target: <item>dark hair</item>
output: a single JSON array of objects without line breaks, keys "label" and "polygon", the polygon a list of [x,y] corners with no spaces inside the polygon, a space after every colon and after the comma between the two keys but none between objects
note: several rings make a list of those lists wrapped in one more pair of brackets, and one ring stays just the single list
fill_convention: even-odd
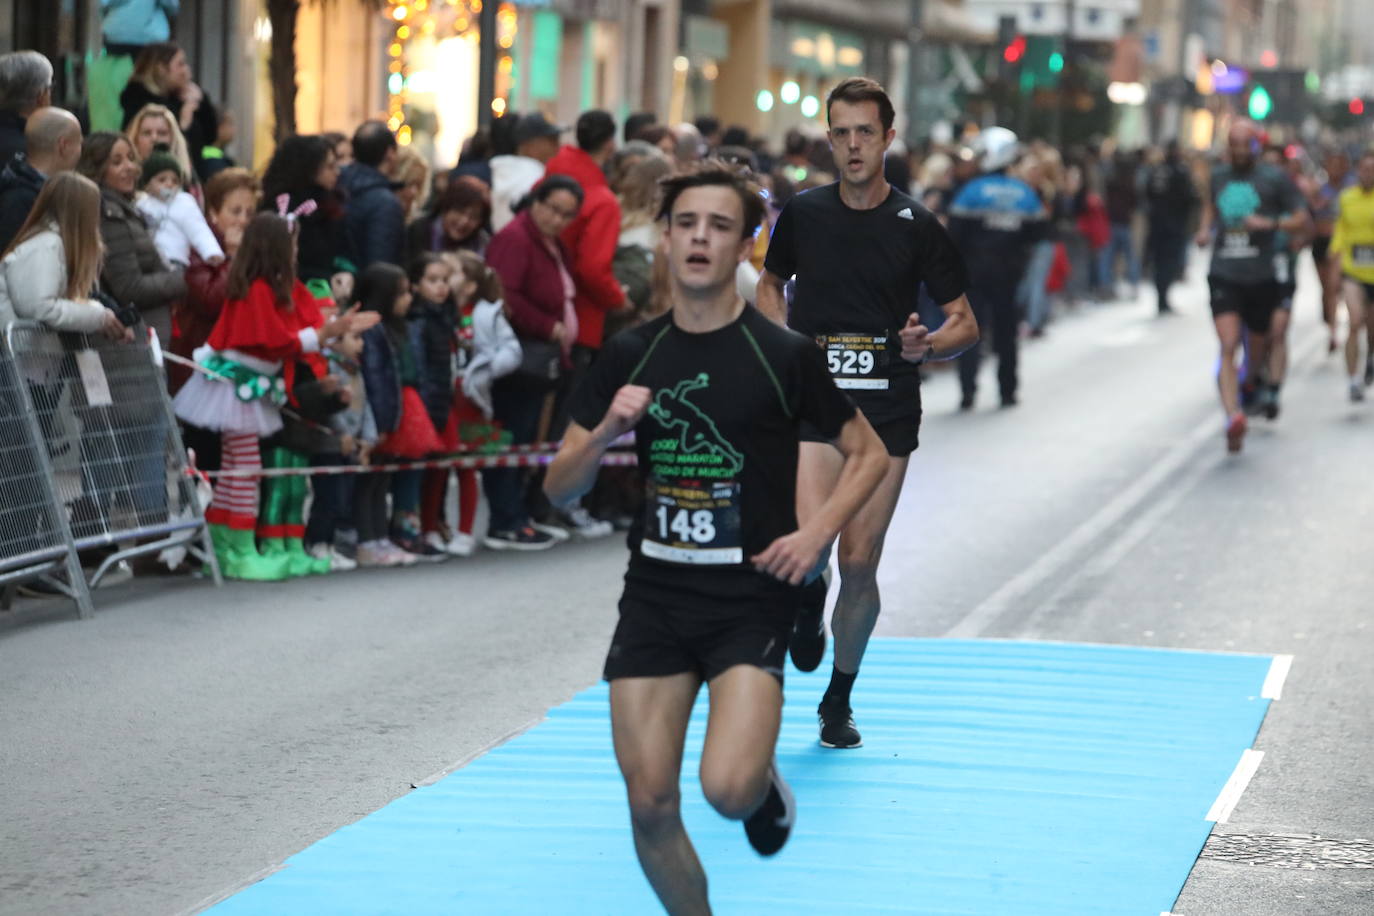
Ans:
[{"label": "dark hair", "polygon": [[699,117],[693,122],[701,136],[704,143],[709,136],[720,131],[721,127],[719,119],[713,116],[707,115]]},{"label": "dark hair", "polygon": [[162,96],[166,93],[162,86],[154,84],[153,79],[158,66],[168,66],[175,57],[182,49],[176,44],[164,41],[147,44],[140,51],[135,59],[134,68],[129,80],[143,85],[156,95]]},{"label": "dark hair", "polygon": [[432,252],[420,252],[409,262],[408,277],[413,289],[413,287],[420,282],[429,266],[436,264],[442,265],[448,268],[449,266],[439,254]]},{"label": "dark hair", "polygon": [[666,126],[654,124],[639,131],[638,139],[656,146],[664,139],[673,136],[670,128]]},{"label": "dark hair", "polygon": [[376,168],[380,166],[389,150],[397,148],[398,144],[395,136],[384,121],[365,121],[356,131],[352,139],[354,159],[361,164]]},{"label": "dark hair", "polygon": [[727,145],[723,144],[715,152],[714,156],[726,163],[747,168],[752,172],[757,173],[758,169],[757,158],[753,151],[744,146]]},{"label": "dark hair", "polygon": [[468,180],[468,176],[461,176],[451,180],[436,199],[431,212],[437,217],[449,211],[476,208],[479,212],[479,224],[474,233],[478,232],[489,223],[491,212],[490,197],[479,180]]},{"label": "dark hair", "polygon": [[631,114],[626,118],[622,130],[623,141],[628,142],[638,139],[642,139],[641,134],[644,130],[654,125],[657,120],[656,116],[653,112],[644,111]]},{"label": "dark hair", "polygon": [[750,141],[750,136],[747,129],[738,125],[732,125],[724,131],[721,140],[720,146],[735,146],[744,147],[749,145]]},{"label": "dark hair", "polygon": [[794,128],[788,130],[784,139],[784,154],[790,156],[806,156],[810,147],[810,142],[800,130]]},{"label": "dark hair", "polygon": [[842,101],[851,104],[858,104],[864,102],[872,102],[877,105],[880,120],[884,133],[892,128],[895,118],[895,112],[892,102],[881,85],[874,80],[864,77],[852,77],[844,80],[834,87],[828,96],[826,104],[827,122],[829,124],[831,108],[836,101]]},{"label": "dark hair", "polygon": [[275,196],[283,193],[309,197],[316,188],[316,176],[335,148],[324,135],[295,135],[286,138],[278,145],[263,174],[262,184],[265,201],[274,206]]},{"label": "dark hair", "polygon": [[204,189],[205,199],[205,209],[207,214],[217,211],[223,204],[228,195],[239,190],[251,190],[255,196],[259,190],[258,179],[246,168],[232,167],[216,173],[206,184]]},{"label": "dark hair", "polygon": [[580,149],[587,152],[594,152],[600,149],[609,141],[614,139],[616,131],[614,119],[608,112],[601,110],[590,110],[581,114],[576,123],[576,140]]},{"label": "dark hair", "polygon": [[493,119],[489,127],[490,135],[490,157],[515,154],[517,146],[515,138],[515,129],[518,123],[519,116],[514,113],[510,113],[501,117]]},{"label": "dark hair", "polygon": [[336,149],[339,143],[346,141],[351,142],[350,138],[340,132],[330,131],[332,132],[324,132],[318,135],[328,143],[331,149]]},{"label": "dark hair", "polygon": [[93,181],[103,188],[103,175],[116,145],[120,142],[128,143],[132,155],[134,151],[133,144],[124,134],[107,131],[99,131],[91,134],[85,138],[76,170],[80,174]]},{"label": "dark hair", "polygon": [[570,176],[557,174],[547,176],[543,179],[531,190],[530,197],[532,201],[544,202],[556,191],[568,191],[576,198],[580,207],[585,199],[585,193],[580,183]]},{"label": "dark hair", "polygon": [[229,300],[245,299],[253,282],[259,278],[267,282],[281,307],[290,307],[293,287],[296,279],[291,230],[287,221],[272,213],[258,213],[249,223],[245,230],[241,244],[232,261],[227,280],[226,295]]},{"label": "dark hair", "polygon": [[353,297],[353,303],[361,305],[362,310],[376,312],[382,316],[384,323],[394,324],[398,321],[394,313],[395,302],[407,280],[407,273],[398,266],[384,262],[375,262],[364,269],[358,277]]},{"label": "dark hair", "polygon": [[762,198],[748,171],[737,167],[715,158],[711,158],[683,169],[660,182],[663,195],[657,218],[671,218],[673,206],[680,195],[689,188],[712,186],[722,186],[734,189],[741,200],[743,218],[741,239],[752,237],[757,231],[762,221],[764,206]]}]

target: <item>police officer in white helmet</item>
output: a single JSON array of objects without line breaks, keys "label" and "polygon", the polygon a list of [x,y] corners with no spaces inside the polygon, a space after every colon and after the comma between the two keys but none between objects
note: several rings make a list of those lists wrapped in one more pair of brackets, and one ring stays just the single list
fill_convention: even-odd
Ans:
[{"label": "police officer in white helmet", "polygon": [[[1049,229],[1048,213],[1036,191],[1024,182],[1006,173],[1022,154],[1017,135],[1004,127],[991,127],[980,133],[970,144],[982,174],[961,188],[950,207],[949,231],[968,265],[970,283],[968,295],[984,340],[990,340],[998,359],[998,379],[1002,408],[1018,404],[1018,331],[1021,318],[1016,293],[1027,266],[1032,247]],[[961,409],[970,411],[974,407],[982,349],[975,345],[960,357]]]}]

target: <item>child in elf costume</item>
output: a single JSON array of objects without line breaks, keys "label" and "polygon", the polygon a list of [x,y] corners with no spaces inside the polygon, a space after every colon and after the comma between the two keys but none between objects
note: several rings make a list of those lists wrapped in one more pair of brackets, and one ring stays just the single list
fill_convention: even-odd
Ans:
[{"label": "child in elf costume", "polygon": [[[377,322],[376,316],[358,314],[356,309],[324,322],[315,297],[296,279],[292,215],[261,213],[249,224],[233,261],[227,283],[226,303],[205,345],[194,353],[197,361],[209,373],[195,373],[172,401],[178,417],[192,424],[222,433],[222,471],[255,471],[262,467],[260,440],[277,434],[283,427],[281,410],[294,383],[298,360],[350,330],[365,331]],[[259,481],[254,476],[221,476],[206,514],[222,572],[233,579],[274,580],[290,575],[294,557],[284,549],[260,552],[254,538],[259,521]]]}]

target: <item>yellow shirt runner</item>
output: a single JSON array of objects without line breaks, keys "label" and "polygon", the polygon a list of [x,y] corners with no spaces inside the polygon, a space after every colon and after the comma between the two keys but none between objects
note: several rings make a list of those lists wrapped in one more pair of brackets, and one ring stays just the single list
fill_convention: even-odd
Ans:
[{"label": "yellow shirt runner", "polygon": [[1339,196],[1339,208],[1330,250],[1340,254],[1342,269],[1345,276],[1365,284],[1374,284],[1374,189],[1367,190],[1357,185],[1346,189]]}]

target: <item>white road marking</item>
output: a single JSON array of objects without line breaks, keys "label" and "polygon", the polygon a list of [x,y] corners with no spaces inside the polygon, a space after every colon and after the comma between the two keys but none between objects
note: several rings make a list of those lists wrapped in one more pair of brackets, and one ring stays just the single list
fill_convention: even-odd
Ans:
[{"label": "white road marking", "polygon": [[1247,786],[1257,771],[1263,756],[1263,752],[1248,749],[1243,751],[1239,762],[1204,819],[1216,823],[1226,823],[1233,812]]},{"label": "white road marking", "polygon": [[[947,638],[978,638],[1009,610],[1019,605],[1089,547],[1095,547],[1098,561],[1089,568],[1105,571],[1146,535],[1150,530],[1215,463],[1206,461],[1187,478],[1187,486],[1176,486],[1163,501],[1167,509],[1155,507],[1130,527],[1105,552],[1100,548],[1102,536],[1136,510],[1161,486],[1183,467],[1197,460],[1198,453],[1205,447],[1217,444],[1219,424],[1213,411],[1209,411],[1206,419],[1180,440],[1155,464],[1052,548],[974,607],[943,635]],[[1326,344],[1325,331],[1313,334],[1290,355],[1290,368],[1306,360]]]},{"label": "white road marking", "polygon": [[1277,700],[1281,698],[1282,689],[1291,668],[1294,656],[1290,654],[1283,654],[1274,657],[1262,688],[1261,697],[1266,699]]}]

